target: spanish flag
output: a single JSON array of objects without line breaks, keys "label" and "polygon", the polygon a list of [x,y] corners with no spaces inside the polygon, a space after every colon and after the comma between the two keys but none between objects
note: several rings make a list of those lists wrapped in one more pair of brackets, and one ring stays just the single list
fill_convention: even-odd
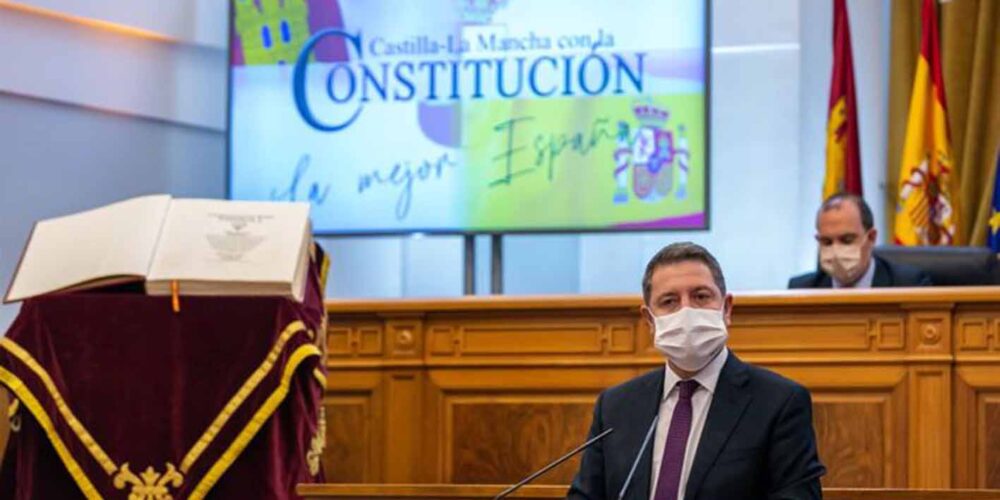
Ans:
[{"label": "spanish flag", "polygon": [[1000,253],[1000,149],[998,149],[994,174],[994,188],[992,198],[991,215],[988,221],[988,236],[987,238],[988,244],[994,252]]},{"label": "spanish flag", "polygon": [[901,161],[893,239],[899,245],[949,245],[955,243],[958,215],[954,195],[954,166],[947,122],[945,93],[939,49],[938,24],[935,0],[924,0],[922,15],[922,35],[921,52],[917,62]]},{"label": "spanish flag", "polygon": [[846,0],[834,0],[834,24],[833,35],[834,58],[830,90],[826,147],[826,169],[823,187],[823,200],[840,191],[862,196],[862,187],[855,90],[851,42]]}]

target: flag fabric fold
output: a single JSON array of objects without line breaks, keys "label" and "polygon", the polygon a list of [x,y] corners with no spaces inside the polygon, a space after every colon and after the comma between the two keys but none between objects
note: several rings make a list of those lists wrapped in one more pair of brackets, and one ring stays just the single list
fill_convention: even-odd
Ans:
[{"label": "flag fabric fold", "polygon": [[894,226],[894,241],[901,245],[950,245],[956,243],[958,216],[955,195],[955,167],[951,149],[947,119],[947,109],[939,48],[938,23],[935,0],[923,0],[921,50],[916,66],[901,161]]},{"label": "flag fabric fold", "polygon": [[1000,149],[997,150],[996,162],[994,172],[994,185],[991,203],[991,214],[988,220],[988,244],[994,252],[1000,253]]},{"label": "flag fabric fold", "polygon": [[833,66],[831,79],[826,142],[826,167],[823,188],[823,199],[841,191],[862,196],[862,186],[858,126],[851,40],[846,0],[834,0],[833,55]]}]

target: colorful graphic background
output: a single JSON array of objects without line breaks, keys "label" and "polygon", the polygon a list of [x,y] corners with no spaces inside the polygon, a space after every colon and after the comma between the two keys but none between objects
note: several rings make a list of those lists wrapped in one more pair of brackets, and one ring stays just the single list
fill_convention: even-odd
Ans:
[{"label": "colorful graphic background", "polygon": [[[420,2],[405,0],[233,0],[234,24],[231,58],[230,193],[234,199],[309,200],[313,205],[313,223],[316,233],[459,232],[702,228],[706,223],[705,11],[702,3],[683,0],[553,0],[542,2],[519,0],[428,0]],[[495,95],[496,81],[485,81],[486,99],[366,101],[357,120],[344,130],[328,133],[308,126],[296,108],[292,90],[292,68],[308,38],[323,28],[340,28],[364,37],[363,59],[339,37],[323,39],[308,60],[306,86],[311,110],[328,121],[343,119],[358,103],[339,107],[326,98],[330,69],[340,62],[373,66],[434,59],[499,58],[575,57],[576,62],[596,51],[610,61],[613,53],[633,62],[635,53],[645,53],[643,91],[586,95],[538,97],[526,92],[512,99]],[[449,36],[475,41],[480,36],[578,38],[599,33],[613,36],[613,46],[494,51],[474,47],[470,54],[372,54],[368,44],[378,37],[390,43]],[[416,82],[417,96],[427,91],[425,82]],[[345,93],[341,82],[333,90]]]}]

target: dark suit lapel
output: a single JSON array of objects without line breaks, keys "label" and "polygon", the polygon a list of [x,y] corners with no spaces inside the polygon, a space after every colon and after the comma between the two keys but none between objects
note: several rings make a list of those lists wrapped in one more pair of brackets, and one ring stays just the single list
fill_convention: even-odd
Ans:
[{"label": "dark suit lapel", "polygon": [[890,287],[894,285],[892,275],[886,263],[880,258],[876,256],[872,256],[875,260],[875,270],[872,281],[872,287]]},{"label": "dark suit lapel", "polygon": [[833,286],[832,279],[829,275],[822,271],[818,271],[816,282],[816,288],[832,288]]},{"label": "dark suit lapel", "polygon": [[731,352],[722,370],[708,413],[686,487],[685,499],[694,499],[705,477],[732,433],[752,398],[749,392],[744,387],[748,379],[748,367]]},{"label": "dark suit lapel", "polygon": [[[656,372],[657,376],[647,384],[636,403],[634,415],[637,439],[631,439],[635,443],[629,446],[629,454],[628,467],[631,467],[635,455],[638,451],[653,419],[658,413],[663,392],[665,367]],[[625,496],[626,499],[648,500],[650,496],[650,475],[655,431],[638,464],[633,482]],[[626,468],[624,475],[628,473]]]}]

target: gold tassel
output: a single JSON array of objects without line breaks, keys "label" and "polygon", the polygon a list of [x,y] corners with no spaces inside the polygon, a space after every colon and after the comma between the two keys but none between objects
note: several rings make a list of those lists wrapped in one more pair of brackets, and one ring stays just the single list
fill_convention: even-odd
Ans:
[{"label": "gold tassel", "polygon": [[171,299],[172,309],[175,314],[180,312],[179,283],[177,280],[171,280]]}]

